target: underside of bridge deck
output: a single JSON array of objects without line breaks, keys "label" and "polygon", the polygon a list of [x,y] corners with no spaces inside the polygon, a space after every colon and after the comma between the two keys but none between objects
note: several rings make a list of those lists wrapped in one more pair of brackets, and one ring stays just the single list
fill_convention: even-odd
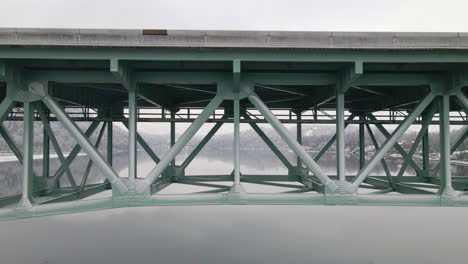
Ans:
[{"label": "underside of bridge deck", "polygon": [[[0,45],[0,122],[22,122],[22,142],[18,146],[4,125],[0,125],[0,134],[22,165],[22,190],[20,194],[0,198],[0,219],[7,219],[120,207],[159,205],[260,204],[388,205],[468,206],[468,175],[452,175],[451,155],[462,145],[468,135],[468,49],[446,47],[442,49],[383,48],[375,49],[343,48],[173,47],[114,47],[103,45],[50,45],[37,43],[28,45],[20,42]],[[186,175],[185,170],[225,122],[232,124],[233,150],[232,173],[225,175]],[[288,175],[246,175],[240,169],[240,125],[251,127],[288,170]],[[141,122],[168,123],[171,127],[170,149],[161,157],[140,134],[136,125]],[[309,153],[303,146],[302,126],[308,124],[336,124],[336,134],[316,153]],[[117,122],[128,128],[128,177],[121,177],[113,165],[113,127]],[[360,165],[357,173],[349,175],[345,161],[346,147],[345,128],[349,125],[359,126]],[[175,162],[175,158],[205,123],[213,123],[212,128],[181,164]],[[296,163],[290,161],[258,124],[269,124],[297,156]],[[210,191],[188,194],[160,194],[161,190],[172,184],[183,184],[211,187]],[[51,125],[58,122],[77,145],[69,153],[64,153]],[[272,194],[247,192],[242,185],[248,183],[287,187],[290,191]],[[440,148],[436,164],[430,164],[429,126],[438,127]],[[336,174],[327,174],[318,163],[333,144],[336,155]],[[147,175],[138,175],[137,149],[142,149],[156,164]],[[34,136],[42,132],[42,172],[33,169]],[[391,150],[401,155],[403,162],[397,173],[391,173],[384,158]],[[70,171],[70,167],[82,151],[90,159],[79,177]],[[404,148],[399,140],[410,127],[418,127],[418,134],[409,147]],[[88,183],[88,177],[93,166],[106,178],[102,183]],[[61,165],[53,174],[49,167],[50,143]],[[175,124],[181,122],[190,124],[186,131],[176,140]],[[450,125],[464,129],[460,137],[450,140]],[[366,160],[365,135],[376,152]],[[111,189],[111,196],[106,198],[86,198]],[[372,175],[375,166],[382,166],[386,175]],[[294,125],[297,133],[293,135],[285,125]],[[105,148],[99,148],[104,134],[107,139]],[[415,172],[412,177],[404,174],[409,169]],[[42,130],[35,129],[35,123],[41,123]],[[80,123],[91,123],[85,130]],[[231,182],[227,186],[215,182]],[[376,136],[386,139],[380,143]],[[421,155],[415,154],[421,147]]]}]

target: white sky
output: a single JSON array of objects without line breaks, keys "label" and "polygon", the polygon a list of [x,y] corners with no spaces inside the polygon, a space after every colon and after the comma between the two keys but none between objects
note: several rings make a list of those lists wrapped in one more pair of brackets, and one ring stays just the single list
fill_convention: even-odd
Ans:
[{"label": "white sky", "polygon": [[433,1],[429,0],[394,0],[390,1],[368,0],[282,0],[238,0],[234,1],[212,0],[199,0],[195,1],[183,0],[100,0],[2,0],[0,6],[0,27],[43,27],[76,28],[150,28],[173,29],[204,29],[247,30],[289,30],[332,31],[427,31],[468,32],[468,23],[465,18],[468,11],[468,1],[458,0]]}]

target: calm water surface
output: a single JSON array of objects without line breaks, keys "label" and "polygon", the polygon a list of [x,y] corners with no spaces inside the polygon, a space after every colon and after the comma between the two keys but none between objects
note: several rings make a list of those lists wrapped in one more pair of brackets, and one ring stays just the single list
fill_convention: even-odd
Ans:
[{"label": "calm water surface", "polygon": [[[465,227],[468,216],[467,208],[321,206],[199,206],[159,207],[129,208],[25,219],[0,222],[0,263],[23,264],[67,263],[71,264],[92,263],[106,264],[135,263],[228,263],[272,263],[276,264],[291,263],[392,263],[466,263],[466,239],[468,231]],[[229,174],[232,170],[232,150],[220,150],[219,152],[205,151],[188,168],[188,174]],[[286,174],[286,170],[274,156],[263,151],[243,149],[242,154],[242,173]],[[1,166],[1,182],[2,194],[19,193],[21,180],[18,163],[11,162]],[[146,175],[154,165],[144,153],[139,152],[139,175]],[[335,156],[331,154],[323,157],[319,164],[330,174],[335,174]],[[115,155],[115,168],[123,177],[126,173],[126,152]],[[86,157],[79,157],[71,169],[80,176],[87,161]],[[354,155],[347,155],[348,173],[356,173],[358,160]],[[388,163],[394,173],[401,166],[402,160],[395,159]],[[104,180],[94,168],[90,182],[98,182]],[[189,152],[183,152],[177,162],[182,161]],[[54,159],[51,171],[55,171],[58,164]],[[296,158],[290,152],[288,156],[292,162]],[[40,171],[40,161],[36,161],[36,170]],[[378,168],[374,173],[382,172]]]}]

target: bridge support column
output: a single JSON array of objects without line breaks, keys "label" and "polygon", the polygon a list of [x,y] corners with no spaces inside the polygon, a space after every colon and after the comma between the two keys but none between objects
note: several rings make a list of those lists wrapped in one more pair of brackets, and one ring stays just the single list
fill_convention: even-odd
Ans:
[{"label": "bridge support column", "polygon": [[[302,145],[302,123],[298,122],[296,125],[296,138],[298,142],[298,143]],[[299,168],[303,167],[302,166],[302,162],[299,156],[296,155],[296,166]],[[297,111],[296,114],[297,120],[301,120],[301,116],[302,116],[300,111]]]},{"label": "bridge support column", "polygon": [[449,113],[450,109],[449,100],[450,99],[449,95],[442,95],[440,102],[440,145],[440,156],[441,172],[440,170],[441,179],[439,189],[439,193],[441,197],[441,204],[445,206],[452,206],[456,205],[457,195],[452,186],[451,163],[450,138],[450,119]]},{"label": "bridge support column", "polygon": [[[423,171],[423,175],[418,175],[420,176],[429,177],[430,175],[430,169],[429,156],[430,152],[429,137],[429,131],[430,130],[426,129],[423,136],[422,141],[422,159]],[[422,117],[424,122],[428,117],[427,113],[424,113]]]},{"label": "bridge support column", "polygon": [[[170,124],[170,147],[172,148],[174,145],[176,140],[175,139],[176,128],[176,124],[174,120],[175,119],[176,111],[172,110],[170,112],[171,121]],[[176,164],[175,158],[171,161],[170,166],[173,168],[175,168]]]},{"label": "bridge support column", "polygon": [[[47,134],[45,126],[44,125],[43,132],[43,152],[42,150],[43,158],[42,156],[43,161],[42,166],[42,176],[45,177],[49,177],[50,167],[50,142],[48,134]],[[45,123],[46,121],[48,126],[49,124],[49,120],[47,115],[46,118]]]},{"label": "bridge support column", "polygon": [[31,102],[25,100],[24,104],[23,129],[23,180],[22,197],[19,206],[24,207],[30,207],[33,200],[33,137],[34,133],[33,129],[34,125],[34,109]]},{"label": "bridge support column", "polygon": [[112,117],[108,117],[112,119],[111,120],[107,122],[107,161],[112,167],[113,163],[113,124]]},{"label": "bridge support column", "polygon": [[[341,89],[337,89],[336,96],[336,144],[337,166],[337,173],[339,181],[346,181],[345,176],[346,176],[345,159],[345,142],[344,131],[345,127],[344,122],[344,93],[339,90]],[[361,126],[360,128],[360,135],[361,133]],[[361,136],[360,139],[361,141]]]},{"label": "bridge support column", "polygon": [[[359,166],[361,170],[365,165],[366,161],[365,152],[365,136],[364,123],[360,123],[359,126]],[[366,121],[365,120],[365,116],[360,114],[359,119],[362,122]]]},{"label": "bridge support column", "polygon": [[135,84],[128,87],[128,104],[129,116],[128,120],[129,140],[129,163],[128,178],[129,180],[128,182],[131,186],[137,176],[137,117],[138,113],[137,104],[137,93]]},{"label": "bridge support column", "polygon": [[234,185],[240,185],[240,134],[239,136],[240,130],[240,111],[239,100],[238,99],[234,100],[233,99],[234,107],[234,138],[233,142],[234,156]]}]

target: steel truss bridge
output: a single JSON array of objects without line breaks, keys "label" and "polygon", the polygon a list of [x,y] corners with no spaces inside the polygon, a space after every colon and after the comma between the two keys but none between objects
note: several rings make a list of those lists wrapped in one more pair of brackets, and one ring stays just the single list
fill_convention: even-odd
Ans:
[{"label": "steel truss bridge", "polygon": [[[161,205],[271,204],[377,205],[468,206],[468,175],[451,175],[451,154],[456,151],[468,135],[468,36],[464,34],[414,33],[246,32],[139,30],[11,29],[1,29],[0,37],[0,121],[17,121],[23,124],[22,148],[17,146],[4,126],[0,125],[0,134],[23,166],[21,194],[0,198],[0,220],[121,207]],[[233,123],[233,174],[206,176],[185,176],[185,169],[224,123]],[[239,123],[246,123],[252,127],[289,171],[287,175],[244,175],[240,170]],[[137,122],[166,122],[171,124],[170,150],[160,158],[137,131]],[[336,133],[315,156],[308,154],[302,145],[302,124],[336,124]],[[121,121],[128,129],[128,177],[120,177],[113,166],[113,125]],[[360,168],[356,175],[346,175],[344,130],[349,123],[359,125]],[[214,123],[213,127],[182,164],[175,164],[175,158],[204,123]],[[297,162],[291,162],[260,128],[259,123],[269,123],[297,156]],[[211,192],[188,194],[161,194],[157,192],[173,183],[180,183],[215,187]],[[436,166],[430,166],[428,127],[436,124],[440,131],[440,160]],[[69,155],[64,154],[51,128],[51,122],[58,122],[77,143]],[[293,191],[271,194],[247,193],[242,186],[243,182],[292,187]],[[33,170],[33,137],[34,133],[44,133],[42,174]],[[137,175],[137,147],[138,143],[157,164],[148,175]],[[317,163],[336,141],[336,175],[328,175]],[[80,151],[86,152],[89,162],[81,181],[68,170]],[[391,173],[384,157],[392,148],[405,159],[397,175]],[[413,124],[420,124],[420,129],[410,149],[406,151],[398,141]],[[88,184],[86,180],[93,165],[107,178],[102,184]],[[62,166],[52,174],[49,165],[51,143]],[[365,132],[369,135],[376,152],[369,160],[365,159]],[[461,137],[450,142],[450,125],[464,125],[465,129]],[[189,122],[190,126],[176,141],[175,136],[175,122]],[[112,190],[111,198],[83,199],[106,190]],[[108,136],[106,151],[102,154],[97,148],[104,133]],[[369,174],[379,164],[384,168],[386,176]],[[81,121],[88,121],[92,124],[83,132],[76,124]],[[292,135],[286,127],[287,123],[297,125],[297,135]],[[413,158],[422,145],[422,163],[415,162]],[[65,174],[72,186],[60,186],[60,180]],[[34,131],[34,121],[42,121],[43,131]],[[387,139],[382,143],[378,142],[372,128]],[[101,129],[95,143],[89,140],[100,125]],[[403,176],[408,167],[416,172],[416,176]],[[233,184],[228,187],[210,182],[229,181]],[[396,130],[387,131],[386,124],[397,124]],[[357,192],[362,188],[374,190],[365,194]]]}]

